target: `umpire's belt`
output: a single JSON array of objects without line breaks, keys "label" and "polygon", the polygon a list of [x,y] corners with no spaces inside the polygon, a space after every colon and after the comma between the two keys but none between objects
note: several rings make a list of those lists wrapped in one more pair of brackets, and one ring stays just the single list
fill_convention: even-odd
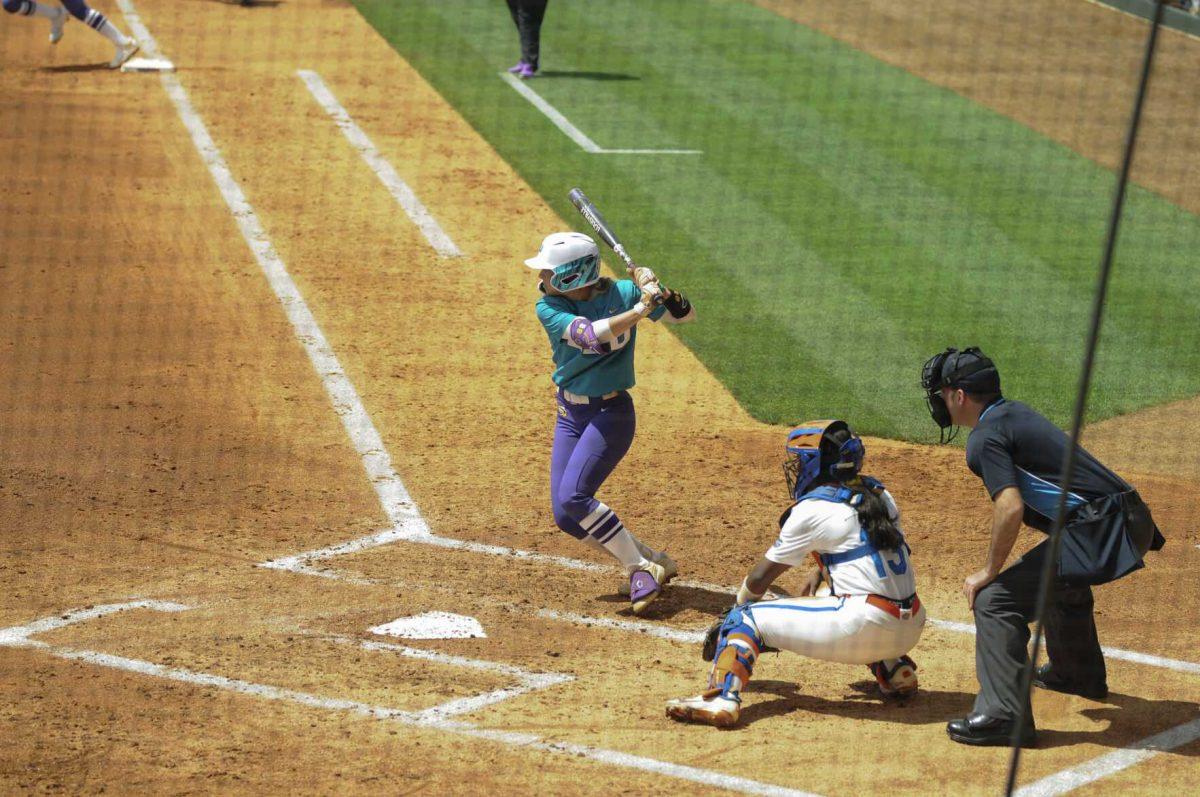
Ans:
[{"label": "umpire's belt", "polygon": [[564,389],[560,389],[560,394],[566,403],[581,405],[586,405],[598,401],[608,400],[619,395],[621,391],[615,391],[596,397],[587,396],[573,393]]},{"label": "umpire's belt", "polygon": [[866,603],[880,609],[898,619],[909,619],[920,610],[921,604],[915,592],[913,595],[903,599],[892,599],[876,594],[869,594],[866,599]]}]

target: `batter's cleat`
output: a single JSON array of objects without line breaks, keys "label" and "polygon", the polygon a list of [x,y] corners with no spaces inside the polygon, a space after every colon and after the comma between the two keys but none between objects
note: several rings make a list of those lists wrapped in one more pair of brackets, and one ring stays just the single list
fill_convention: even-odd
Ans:
[{"label": "batter's cleat", "polygon": [[521,64],[518,64],[519,69],[514,74],[522,80],[526,80],[535,77],[537,74],[537,69],[530,64],[522,62]]},{"label": "batter's cleat", "polygon": [[71,16],[69,14],[64,7],[59,7],[57,16],[51,19],[51,30],[49,36],[49,43],[56,44],[62,39],[65,25]]},{"label": "batter's cleat", "polygon": [[511,67],[507,71],[511,74],[519,74],[522,70],[528,66],[524,60],[520,60],[518,63]]},{"label": "batter's cleat", "polygon": [[898,659],[879,661],[868,665],[871,672],[875,677],[881,693],[886,699],[906,699],[916,694],[918,690],[917,664],[908,656],[903,656]]},{"label": "batter's cleat", "polygon": [[135,39],[129,38],[124,45],[118,45],[113,58],[108,65],[112,69],[116,69],[120,67],[130,59],[140,49],[140,45]]},{"label": "batter's cleat", "polygon": [[645,568],[634,572],[630,577],[630,597],[633,614],[641,614],[661,593],[666,580],[666,572],[663,566],[654,562],[648,562]]},{"label": "batter's cleat", "polygon": [[666,705],[666,715],[674,720],[706,724],[721,728],[733,727],[739,721],[740,705],[738,701],[722,696],[720,689],[711,689],[698,696],[687,698],[678,698],[669,700]]},{"label": "batter's cleat", "polygon": [[1036,687],[1068,694],[1078,695],[1093,700],[1104,700],[1108,694],[1107,684],[1089,685],[1076,683],[1063,679],[1054,672],[1051,664],[1044,664],[1037,669],[1033,682]]},{"label": "batter's cleat", "polygon": [[[664,551],[653,556],[651,560],[657,563],[663,567],[665,572],[663,587],[673,579],[678,575],[678,564]],[[623,597],[629,597],[631,588],[629,579],[622,579],[618,586],[617,593]]]}]

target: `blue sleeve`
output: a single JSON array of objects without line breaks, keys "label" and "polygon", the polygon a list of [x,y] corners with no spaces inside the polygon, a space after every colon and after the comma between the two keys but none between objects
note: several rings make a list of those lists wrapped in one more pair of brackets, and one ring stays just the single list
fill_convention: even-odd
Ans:
[{"label": "blue sleeve", "polygon": [[552,343],[562,340],[564,334],[576,316],[567,310],[559,303],[548,297],[543,297],[537,302],[536,309],[538,318],[545,329]]}]

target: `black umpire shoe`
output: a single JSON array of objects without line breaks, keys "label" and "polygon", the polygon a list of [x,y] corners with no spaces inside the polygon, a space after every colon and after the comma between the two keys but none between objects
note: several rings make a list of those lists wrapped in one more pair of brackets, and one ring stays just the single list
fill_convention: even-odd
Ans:
[{"label": "black umpire shoe", "polygon": [[[947,732],[950,738],[958,743],[980,746],[1007,746],[1011,743],[1014,721],[992,717],[984,714],[972,714],[965,718],[951,721],[947,725]],[[1027,724],[1021,735],[1020,742],[1021,747],[1032,747],[1036,745],[1036,731],[1032,724]]]},{"label": "black umpire shoe", "polygon": [[1051,664],[1047,663],[1038,668],[1033,682],[1035,686],[1045,689],[1070,694],[1077,695],[1094,700],[1104,700],[1108,694],[1107,684],[1101,684],[1097,686],[1073,683],[1063,679],[1054,673]]}]

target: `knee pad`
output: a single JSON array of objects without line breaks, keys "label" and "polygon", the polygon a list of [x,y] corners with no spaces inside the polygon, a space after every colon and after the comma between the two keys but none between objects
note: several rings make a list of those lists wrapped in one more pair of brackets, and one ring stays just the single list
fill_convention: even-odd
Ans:
[{"label": "knee pad", "polygon": [[720,628],[719,635],[708,686],[710,690],[719,690],[722,697],[740,702],[740,691],[751,677],[754,665],[763,647],[762,638],[748,610],[748,604],[730,610]]},{"label": "knee pad", "polygon": [[68,12],[78,20],[90,23],[87,17],[91,10],[83,0],[60,0],[61,4],[68,10]]}]

